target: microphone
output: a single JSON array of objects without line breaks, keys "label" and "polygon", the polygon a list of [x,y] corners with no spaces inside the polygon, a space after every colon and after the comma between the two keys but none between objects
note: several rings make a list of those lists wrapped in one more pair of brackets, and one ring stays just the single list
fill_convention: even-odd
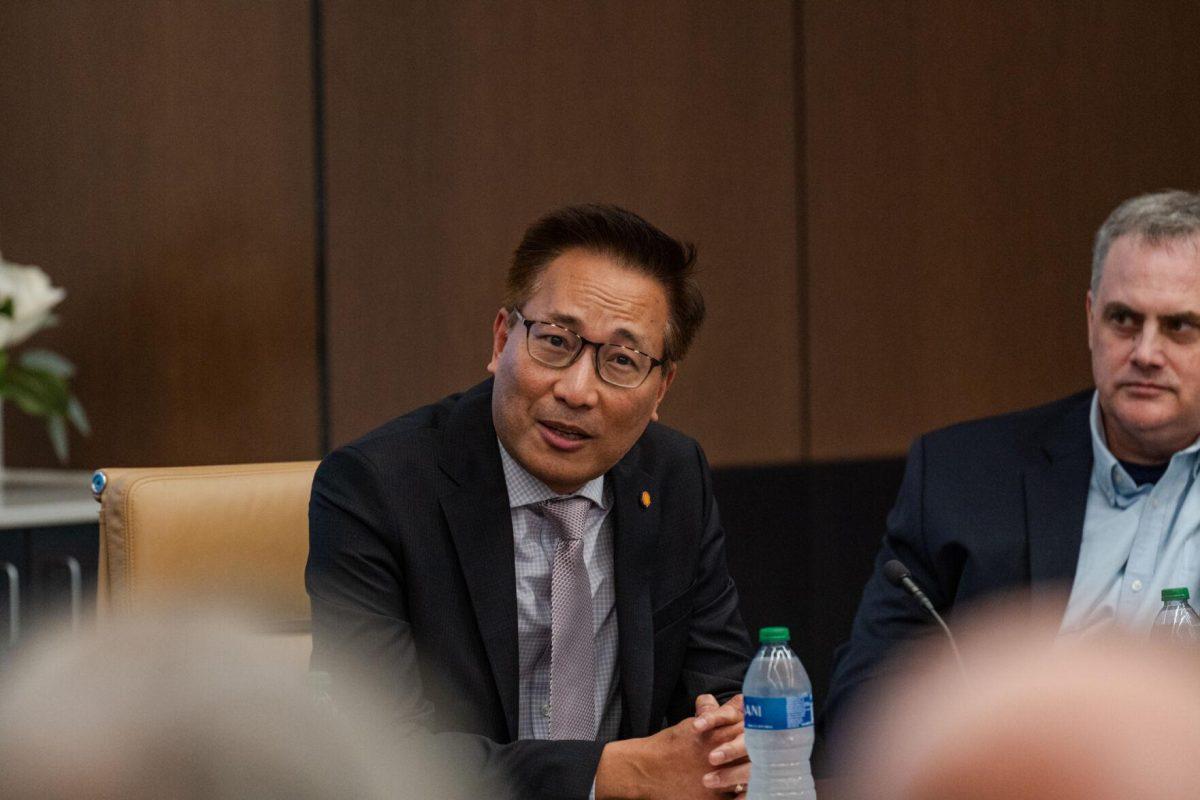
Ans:
[{"label": "microphone", "polygon": [[904,589],[928,612],[937,619],[938,615],[932,603],[916,583],[912,580],[910,571],[903,563],[893,558],[883,565],[883,573],[886,579],[893,585]]},{"label": "microphone", "polygon": [[900,560],[892,559],[883,564],[883,576],[893,585],[906,591],[925,611],[929,613],[941,628],[947,638],[962,676],[966,680],[966,672],[954,636],[927,596],[912,578],[909,570]]}]

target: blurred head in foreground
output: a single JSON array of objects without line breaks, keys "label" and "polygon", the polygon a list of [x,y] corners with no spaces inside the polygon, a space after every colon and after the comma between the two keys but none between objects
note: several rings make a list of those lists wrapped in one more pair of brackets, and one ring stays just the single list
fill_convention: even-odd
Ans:
[{"label": "blurred head in foreground", "polygon": [[306,675],[267,638],[214,618],[206,621],[154,620],[109,623],[102,631],[78,636],[61,635],[30,649],[0,686],[0,796],[12,800],[24,798],[377,798],[403,796],[400,780],[421,773],[405,767],[395,748],[377,757],[381,741],[351,732],[350,726],[322,711],[306,686]]},{"label": "blurred head in foreground", "polygon": [[976,800],[1008,799],[1103,800],[1144,796],[1164,800],[1195,797],[1200,756],[1200,665],[1194,656],[1156,647],[1139,638],[1108,635],[1092,639],[1057,643],[1043,629],[998,624],[989,631],[962,642],[967,674],[965,682],[952,661],[936,658],[881,688],[873,701],[859,705],[858,733],[846,739],[857,743],[845,766],[855,785],[847,797],[893,800]]}]

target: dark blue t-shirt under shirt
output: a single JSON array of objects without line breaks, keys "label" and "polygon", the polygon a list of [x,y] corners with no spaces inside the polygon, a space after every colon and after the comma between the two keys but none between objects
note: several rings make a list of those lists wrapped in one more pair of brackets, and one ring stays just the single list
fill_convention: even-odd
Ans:
[{"label": "dark blue t-shirt under shirt", "polygon": [[1140,464],[1119,460],[1120,464],[1137,486],[1156,483],[1164,474],[1170,462],[1150,465]]}]

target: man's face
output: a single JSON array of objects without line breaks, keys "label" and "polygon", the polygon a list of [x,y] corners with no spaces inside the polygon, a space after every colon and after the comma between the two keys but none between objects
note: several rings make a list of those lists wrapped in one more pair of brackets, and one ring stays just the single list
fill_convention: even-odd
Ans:
[{"label": "man's face", "polygon": [[1149,245],[1141,236],[1127,235],[1112,242],[1095,296],[1089,290],[1087,300],[1089,346],[1107,442],[1112,453],[1118,458],[1140,463],[1163,463],[1175,452],[1190,445],[1200,434],[1200,236]]},{"label": "man's face", "polygon": [[[506,450],[528,471],[558,493],[569,493],[610,469],[631,448],[653,418],[675,374],[673,365],[666,374],[656,367],[637,388],[622,388],[603,382],[594,368],[594,348],[587,345],[573,364],[557,370],[531,359],[526,346],[526,328],[519,321],[510,327],[510,313],[501,308],[495,320],[493,354],[487,370],[495,375],[492,410],[496,431]],[[538,289],[520,309],[527,320],[557,323],[594,342],[622,344],[661,359],[669,310],[665,291],[656,279],[623,266],[608,256],[577,249],[565,252],[547,265],[540,278]]]}]

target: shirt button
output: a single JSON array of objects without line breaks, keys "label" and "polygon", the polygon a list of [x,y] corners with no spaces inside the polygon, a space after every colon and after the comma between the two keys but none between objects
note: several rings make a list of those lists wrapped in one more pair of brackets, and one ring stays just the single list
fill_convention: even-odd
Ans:
[{"label": "shirt button", "polygon": [[544,718],[549,719],[551,716],[551,707],[549,703],[544,703],[541,708],[541,711]]},{"label": "shirt button", "polygon": [[1142,590],[1143,585],[1142,581],[1135,579],[1131,584],[1131,588],[1134,592],[1138,592]]}]

